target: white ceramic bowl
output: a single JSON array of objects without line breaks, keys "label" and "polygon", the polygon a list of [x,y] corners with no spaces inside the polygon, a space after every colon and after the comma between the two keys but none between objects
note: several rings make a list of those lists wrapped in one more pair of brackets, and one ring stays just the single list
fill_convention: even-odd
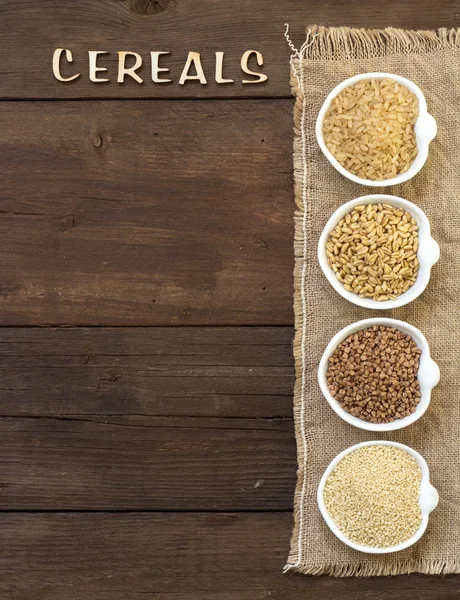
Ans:
[{"label": "white ceramic bowl", "polygon": [[[361,429],[378,432],[386,432],[403,428],[417,421],[426,411],[430,402],[432,389],[438,384],[440,377],[439,366],[431,359],[428,342],[423,334],[416,328],[405,322],[387,318],[373,318],[356,322],[339,331],[330,341],[324,352],[319,365],[318,374],[318,380],[322,392],[328,402],[337,415],[349,424]],[[350,335],[375,325],[380,325],[395,328],[412,337],[417,345],[421,350],[418,378],[420,387],[421,397],[415,412],[408,416],[388,423],[371,423],[363,420],[351,414],[343,409],[340,404],[330,393],[327,382],[326,375],[329,359],[336,347]]]},{"label": "white ceramic bowl", "polygon": [[[403,77],[394,74],[378,72],[376,73],[365,73],[350,78],[337,85],[330,93],[323,104],[316,121],[316,135],[318,143],[323,153],[336,170],[349,179],[362,185],[381,187],[391,186],[403,183],[416,175],[424,165],[428,156],[429,144],[437,134],[437,125],[433,116],[428,113],[425,97],[419,87],[411,81]],[[418,98],[419,114],[414,128],[418,153],[414,161],[406,172],[393,178],[380,181],[369,180],[358,177],[347,170],[336,160],[325,144],[323,133],[323,124],[327,111],[335,97],[346,88],[362,80],[373,79],[379,80],[390,78],[409,89]]]},{"label": "white ceramic bowl", "polygon": [[[400,197],[381,194],[375,194],[356,198],[344,204],[335,211],[326,224],[320,237],[318,245],[318,259],[322,270],[328,280],[337,292],[343,297],[354,304],[362,307],[376,309],[387,309],[399,307],[408,304],[418,297],[425,289],[430,279],[431,267],[439,260],[440,254],[439,244],[431,237],[430,226],[428,219],[424,212],[414,204]],[[415,283],[408,291],[402,294],[395,299],[380,302],[369,298],[362,298],[357,294],[347,291],[337,279],[335,274],[328,264],[326,253],[326,244],[330,233],[344,216],[353,210],[354,206],[371,203],[386,203],[405,210],[416,219],[418,226],[419,245],[417,256],[419,263],[419,269]]]},{"label": "white ceramic bowl", "polygon": [[[420,454],[411,448],[405,445],[388,441],[368,441],[350,447],[339,454],[328,466],[321,479],[318,489],[317,498],[320,511],[327,525],[337,538],[350,547],[361,552],[376,554],[397,552],[403,550],[416,543],[422,536],[427,528],[429,515],[437,506],[439,497],[437,491],[431,484],[429,480],[429,469],[427,463]],[[330,516],[325,505],[323,495],[326,482],[329,476],[341,460],[348,454],[360,448],[372,445],[377,445],[392,446],[398,448],[407,452],[417,460],[422,472],[422,479],[420,489],[419,503],[421,510],[422,519],[420,527],[414,536],[402,543],[392,547],[382,548],[363,546],[350,541],[340,530]]]}]

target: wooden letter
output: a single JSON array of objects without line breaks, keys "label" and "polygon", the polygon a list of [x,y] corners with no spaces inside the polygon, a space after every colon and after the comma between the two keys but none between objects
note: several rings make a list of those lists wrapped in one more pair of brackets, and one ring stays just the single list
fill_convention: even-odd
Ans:
[{"label": "wooden letter", "polygon": [[223,68],[224,52],[217,52],[215,53],[216,57],[216,62],[215,79],[218,84],[230,83],[234,83],[232,79],[224,79],[223,76]]},{"label": "wooden letter", "polygon": [[159,68],[159,56],[163,54],[170,54],[170,52],[155,52],[151,51],[151,66],[152,82],[158,83],[171,82],[171,79],[165,79],[159,78],[159,72],[169,72],[169,68]]},{"label": "wooden letter", "polygon": [[66,82],[74,80],[80,76],[80,72],[71,77],[67,78],[62,77],[60,71],[60,59],[63,52],[65,51],[66,55],[66,59],[69,63],[73,62],[72,52],[70,50],[61,48],[57,48],[53,54],[53,59],[52,63],[53,69],[53,73],[56,79],[63,82]]},{"label": "wooden letter", "polygon": [[[200,53],[194,52],[189,52],[188,57],[179,81],[179,85],[184,85],[185,81],[190,80],[199,80],[202,85],[207,83],[201,64]],[[193,62],[196,70],[197,75],[189,75],[188,73]]]},{"label": "wooden letter", "polygon": [[107,68],[102,68],[97,66],[97,55],[102,54],[108,54],[108,51],[88,51],[89,59],[89,77],[92,82],[107,82],[110,80],[106,78],[97,78],[97,72],[107,71]]},{"label": "wooden letter", "polygon": [[[137,82],[143,84],[143,79],[134,72],[141,67],[142,63],[142,59],[140,55],[134,52],[118,51],[118,72],[117,83],[124,83],[125,74],[131,77]],[[132,67],[126,68],[126,58],[128,55],[135,56],[135,63]]]},{"label": "wooden letter", "polygon": [[247,50],[243,55],[241,59],[241,68],[244,73],[257,77],[257,79],[249,80],[243,80],[242,83],[245,84],[256,84],[264,82],[268,79],[267,75],[261,73],[257,73],[252,71],[248,68],[248,62],[250,55],[254,53],[256,56],[258,66],[263,66],[263,57],[261,53],[257,51],[253,50]]}]

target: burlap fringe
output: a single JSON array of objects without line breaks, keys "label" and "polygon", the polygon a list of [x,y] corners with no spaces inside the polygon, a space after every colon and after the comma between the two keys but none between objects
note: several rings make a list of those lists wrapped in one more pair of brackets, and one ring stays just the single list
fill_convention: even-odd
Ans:
[{"label": "burlap fringe", "polygon": [[[303,281],[303,255],[305,238],[303,230],[304,218],[303,211],[296,211],[294,222],[295,227],[294,240],[294,256],[295,260],[294,275],[294,304],[295,334],[293,348],[295,363],[296,378],[294,394],[294,414],[297,454],[297,486],[294,498],[294,525],[291,540],[291,550],[288,563],[285,568],[285,572],[292,570],[302,573],[307,572],[302,570],[308,568],[303,566],[297,567],[299,560],[299,545],[303,543],[300,537],[301,506],[303,499],[303,491],[306,480],[305,465],[305,458],[308,451],[308,435],[306,431],[302,436],[301,426],[302,416],[302,407],[300,399],[302,395],[302,346],[304,326],[308,327],[309,314],[304,314],[301,296],[301,289]],[[302,197],[301,185],[302,175],[301,170],[297,168],[297,175],[295,172],[295,180],[300,189],[296,193],[296,201]],[[296,119],[296,128],[300,122],[300,112]],[[310,265],[307,264],[306,279],[308,279]],[[295,145],[300,135],[300,128],[296,134]],[[298,158],[294,152],[294,157]]]},{"label": "burlap fringe", "polygon": [[356,59],[363,59],[386,56],[397,53],[414,54],[422,54],[448,48],[460,48],[460,29],[454,29],[441,28],[435,31],[424,30],[414,31],[409,31],[393,28],[387,28],[382,30],[372,29],[354,29],[346,27],[328,27],[313,25],[307,28],[315,38],[314,43],[305,50],[305,58],[312,60],[341,60],[345,58]]},{"label": "burlap fringe", "polygon": [[460,573],[460,564],[454,560],[406,560],[389,563],[376,563],[342,564],[317,565],[301,566],[294,568],[295,572],[307,575],[326,575],[338,577],[363,577],[400,575],[414,573],[422,573],[430,575],[439,575]]},{"label": "burlap fringe", "polygon": [[361,59],[386,56],[395,53],[414,53],[419,54],[441,50],[445,48],[460,48],[460,29],[440,29],[436,31],[408,31],[391,28],[380,30],[350,29],[346,27],[332,28],[314,25],[307,28],[307,43],[291,57],[291,82],[292,92],[296,99],[294,109],[294,183],[296,204],[294,253],[295,257],[294,278],[294,304],[295,326],[294,353],[296,372],[294,411],[296,431],[298,474],[296,492],[294,498],[294,526],[291,541],[291,551],[284,572],[294,572],[311,575],[327,575],[339,577],[360,576],[385,576],[417,572],[432,574],[460,573],[460,562],[452,560],[404,560],[388,563],[361,562],[354,564],[307,564],[308,558],[303,555],[302,550],[306,524],[302,520],[302,505],[306,481],[306,454],[308,450],[308,433],[305,429],[302,401],[303,360],[308,354],[303,335],[309,324],[309,312],[302,297],[302,288],[309,279],[310,264],[305,264],[306,224],[308,220],[308,184],[304,190],[305,168],[308,174],[308,165],[303,163],[302,115],[304,108],[304,93],[301,88],[299,74],[302,67],[301,60],[326,60]]}]

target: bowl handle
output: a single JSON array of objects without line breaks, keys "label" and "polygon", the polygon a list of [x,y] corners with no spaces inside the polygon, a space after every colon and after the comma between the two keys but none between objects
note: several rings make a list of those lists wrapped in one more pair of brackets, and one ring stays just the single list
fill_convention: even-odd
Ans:
[{"label": "bowl handle", "polygon": [[421,492],[419,503],[423,511],[430,513],[435,509],[438,503],[439,499],[439,495],[437,490],[429,481]]},{"label": "bowl handle", "polygon": [[427,256],[430,266],[432,266],[438,262],[440,257],[440,248],[437,242],[433,238],[429,238],[426,245],[427,251]]},{"label": "bowl handle", "polygon": [[421,372],[418,377],[420,384],[425,385],[428,389],[432,389],[439,383],[440,377],[440,370],[436,362],[432,359],[428,358],[424,364]]},{"label": "bowl handle", "polygon": [[417,121],[416,126],[418,131],[428,143],[432,141],[436,136],[437,132],[437,125],[436,121],[432,115],[428,113],[420,116]]}]

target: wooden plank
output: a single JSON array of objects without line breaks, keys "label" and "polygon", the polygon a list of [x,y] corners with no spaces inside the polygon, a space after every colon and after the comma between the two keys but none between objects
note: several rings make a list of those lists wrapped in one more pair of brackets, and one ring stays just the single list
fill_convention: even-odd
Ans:
[{"label": "wooden plank", "polygon": [[[304,40],[304,28],[309,23],[363,27],[394,26],[408,28],[453,27],[458,25],[459,0],[438,0],[434,11],[431,0],[412,2],[369,0],[362,2],[345,2],[341,0],[311,0],[307,3],[296,0],[254,0],[238,3],[229,10],[228,0],[82,0],[42,0],[38,2],[13,2],[1,0],[2,32],[0,39],[0,97],[6,98],[230,97],[286,97],[290,95],[288,69],[289,50],[283,35],[285,22],[290,22],[293,39],[299,47]],[[243,86],[240,57],[248,49],[256,49],[264,55],[265,62],[263,70],[269,77],[265,84]],[[116,54],[119,50],[139,52],[145,63],[140,73],[144,81],[141,85],[131,79],[122,85],[116,82],[117,73]],[[65,76],[81,72],[81,76],[73,82],[61,83],[54,78],[51,67],[53,50],[59,46],[73,50],[74,63],[64,70]],[[208,80],[207,86],[194,81],[181,86],[178,82],[189,51],[201,52],[203,67]],[[172,79],[173,83],[155,84],[150,79],[149,51],[169,51],[171,55],[162,57],[162,64],[171,70],[163,76]],[[109,83],[93,83],[88,78],[88,50],[104,50],[111,54],[99,56],[99,65],[108,68]],[[215,84],[215,51],[225,51],[225,77],[235,79],[233,84]]]},{"label": "wooden plank", "polygon": [[198,103],[191,101],[125,102],[3,103],[0,114],[2,169],[0,236],[2,240],[0,298],[2,325],[53,324],[101,325],[291,324],[292,320],[292,199],[291,144],[292,101],[229,101]]},{"label": "wooden plank", "polygon": [[286,510],[291,508],[295,477],[295,449],[292,420],[288,419],[234,419],[171,417],[57,417],[51,418],[0,418],[0,449],[2,460],[0,465],[1,507],[8,510]]},{"label": "wooden plank", "polygon": [[3,514],[0,523],[2,576],[0,580],[0,589],[8,600],[136,600],[144,599],[189,600],[303,600],[307,597],[329,600],[364,598],[371,600],[454,600],[460,596],[460,576],[426,577],[418,575],[387,578],[336,578],[283,575],[282,570],[286,557],[291,526],[291,515],[287,513],[191,514],[152,513],[116,514]]},{"label": "wooden plank", "polygon": [[288,328],[90,328],[86,329],[4,328],[0,330],[1,389],[0,394],[0,474],[1,508],[19,510],[97,510],[111,509],[150,510],[290,510],[295,477],[295,448],[291,415],[293,376],[291,349],[292,330]]},{"label": "wooden plank", "polygon": [[29,417],[84,416],[194,417],[242,419],[267,419],[291,417],[293,381],[292,352],[293,329],[278,327],[254,328],[0,328],[0,363],[1,367],[0,416]]}]

